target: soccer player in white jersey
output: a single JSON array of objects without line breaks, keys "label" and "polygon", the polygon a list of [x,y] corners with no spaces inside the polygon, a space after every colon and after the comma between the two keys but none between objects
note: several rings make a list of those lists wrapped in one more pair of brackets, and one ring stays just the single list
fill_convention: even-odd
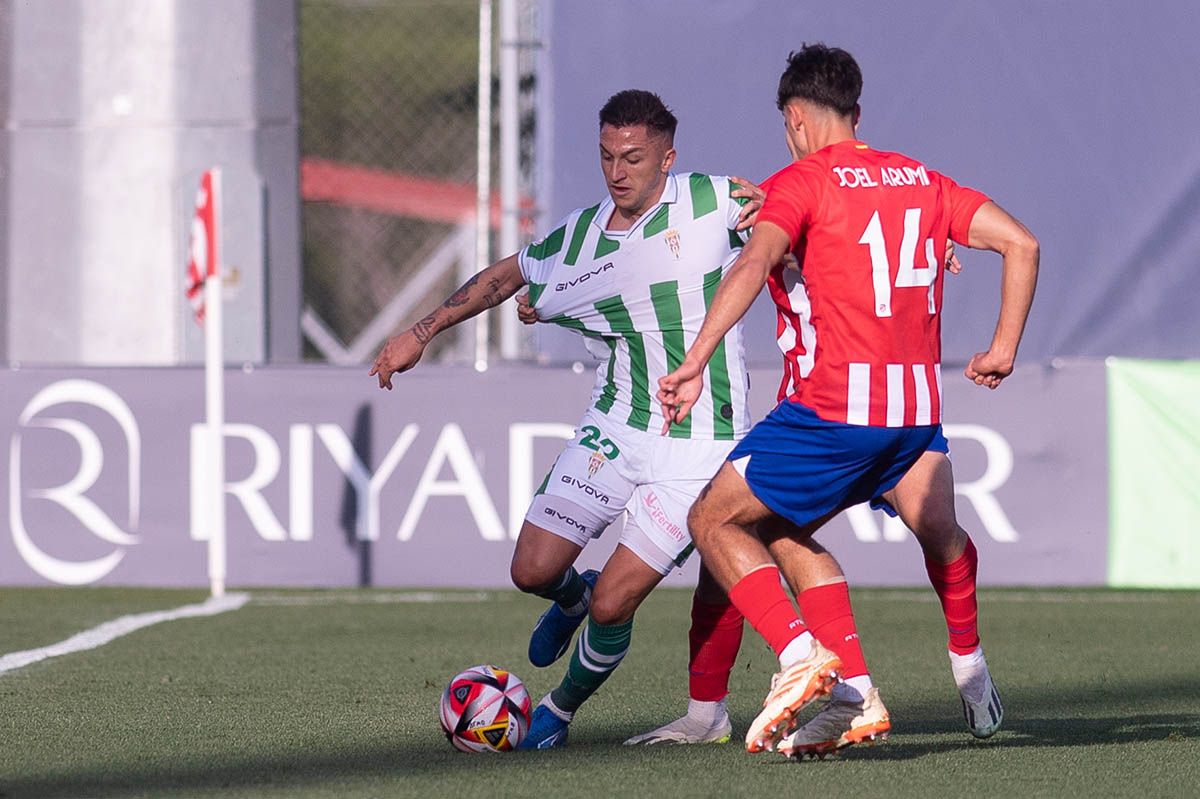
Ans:
[{"label": "soccer player in white jersey", "polygon": [[[600,203],[571,213],[542,240],[482,270],[424,319],[387,342],[371,370],[383,388],[391,388],[391,376],[416,366],[432,336],[510,297],[528,283],[530,302],[542,320],[578,331],[601,360],[589,408],[531,503],[517,542],[510,574],[517,587],[553,602],[536,624],[529,648],[531,663],[545,667],[564,655],[579,624],[588,619],[560,685],[537,705],[523,748],[549,748],[565,744],[572,715],[621,662],[630,644],[634,611],[666,574],[683,563],[693,549],[685,520],[694,499],[750,425],[740,325],[731,326],[708,363],[706,386],[687,423],[673,425],[669,437],[658,434],[665,421],[652,395],[659,379],[678,367],[699,330],[725,270],[736,259],[743,242],[737,231],[747,210],[738,202],[739,185],[727,177],[673,174],[675,118],[656,95],[632,89],[614,95],[600,111],[600,160],[609,195]],[[599,574],[578,574],[573,565],[584,546],[628,508],[628,516],[616,550]]]}]

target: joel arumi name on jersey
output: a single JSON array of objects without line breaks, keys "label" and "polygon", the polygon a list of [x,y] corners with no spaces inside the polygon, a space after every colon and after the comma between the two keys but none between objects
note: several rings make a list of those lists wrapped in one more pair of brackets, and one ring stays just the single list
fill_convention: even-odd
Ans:
[{"label": "joel arumi name on jersey", "polygon": [[839,180],[839,187],[856,188],[870,188],[882,185],[895,187],[920,185],[929,187],[930,183],[925,167],[876,167],[860,166],[851,167],[833,166],[832,170]]}]

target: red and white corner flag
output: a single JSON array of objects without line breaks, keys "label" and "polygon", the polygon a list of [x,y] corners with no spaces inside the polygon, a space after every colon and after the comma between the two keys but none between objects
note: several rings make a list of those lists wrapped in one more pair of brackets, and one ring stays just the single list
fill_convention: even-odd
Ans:
[{"label": "red and white corner flag", "polygon": [[197,320],[205,327],[205,454],[202,487],[203,528],[208,540],[208,570],[212,596],[224,596],[226,579],[224,417],[222,303],[220,258],[221,224],[221,175],[219,167],[203,172],[196,196],[190,235],[186,293]]},{"label": "red and white corner flag", "polygon": [[209,278],[218,275],[217,229],[220,177],[218,169],[214,168],[203,173],[198,187],[190,233],[186,294],[198,322],[203,324],[205,317],[204,283]]}]

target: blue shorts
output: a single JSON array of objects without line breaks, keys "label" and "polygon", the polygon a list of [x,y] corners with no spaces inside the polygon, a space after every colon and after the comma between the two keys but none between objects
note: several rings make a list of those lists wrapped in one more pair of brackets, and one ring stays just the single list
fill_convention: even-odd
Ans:
[{"label": "blue shorts", "polygon": [[801,527],[832,513],[874,499],[894,487],[924,452],[946,444],[940,425],[891,428],[853,425],[823,420],[811,409],[797,402],[783,401],[732,450],[728,459],[742,475],[755,496],[774,512]]},{"label": "blue shorts", "polygon": [[[948,441],[943,432],[941,425],[937,426],[937,433],[928,447],[926,451],[931,452],[936,452],[948,455],[949,449]],[[898,513],[894,507],[886,500],[881,495],[870,499],[870,507],[873,509],[881,510],[891,517],[897,517]]]}]

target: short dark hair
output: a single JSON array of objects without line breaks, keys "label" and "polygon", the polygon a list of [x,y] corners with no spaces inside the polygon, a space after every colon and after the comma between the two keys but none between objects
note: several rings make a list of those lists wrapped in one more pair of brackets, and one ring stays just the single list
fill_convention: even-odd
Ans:
[{"label": "short dark hair", "polygon": [[802,99],[833,110],[843,115],[852,115],[856,108],[862,91],[862,73],[853,56],[843,49],[829,47],[821,43],[803,45],[799,51],[794,51],[789,54],[787,67],[780,78],[777,97],[777,106],[782,111],[790,99]]},{"label": "short dark hair", "polygon": [[617,128],[638,125],[644,125],[654,131],[666,135],[672,142],[677,126],[677,119],[667,107],[659,96],[650,91],[631,89],[619,92],[610,97],[599,112],[599,122],[601,127],[607,124]]}]

